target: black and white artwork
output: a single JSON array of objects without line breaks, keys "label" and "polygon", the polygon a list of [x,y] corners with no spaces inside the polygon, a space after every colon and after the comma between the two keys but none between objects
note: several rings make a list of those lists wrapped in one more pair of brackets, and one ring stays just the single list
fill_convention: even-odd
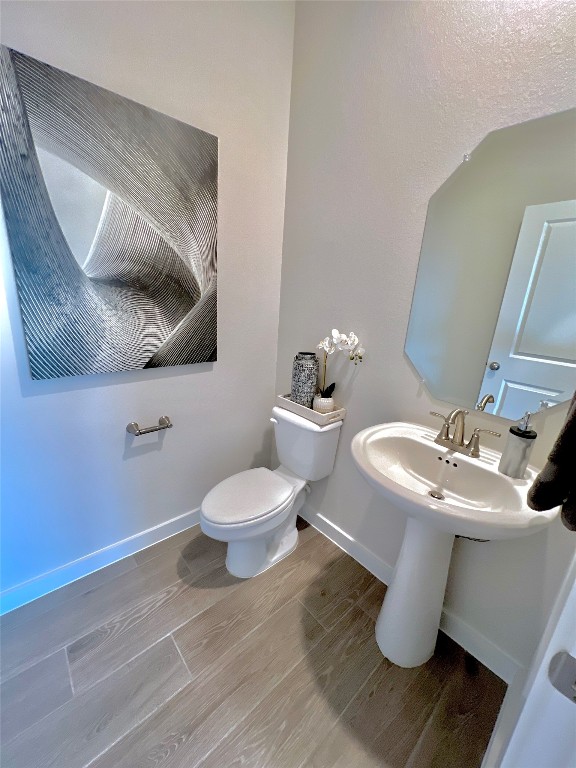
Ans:
[{"label": "black and white artwork", "polygon": [[218,141],[216,137],[4,46],[0,49],[0,188],[32,378],[39,379],[189,364],[216,360],[217,335],[216,292]]}]

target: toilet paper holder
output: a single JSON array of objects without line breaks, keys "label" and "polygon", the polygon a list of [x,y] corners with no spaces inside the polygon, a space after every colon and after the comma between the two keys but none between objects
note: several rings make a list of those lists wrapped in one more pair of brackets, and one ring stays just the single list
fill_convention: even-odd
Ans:
[{"label": "toilet paper holder", "polygon": [[157,425],[150,427],[140,428],[137,422],[132,422],[127,425],[126,431],[134,436],[138,436],[174,427],[169,416],[161,416]]}]

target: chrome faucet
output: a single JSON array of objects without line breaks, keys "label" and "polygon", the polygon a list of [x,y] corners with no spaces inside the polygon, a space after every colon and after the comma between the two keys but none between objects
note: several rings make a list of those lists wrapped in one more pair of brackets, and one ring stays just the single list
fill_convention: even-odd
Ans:
[{"label": "chrome faucet", "polygon": [[480,401],[476,404],[475,408],[480,411],[484,411],[487,405],[495,402],[494,398],[492,394],[487,394],[482,397]]},{"label": "chrome faucet", "polygon": [[[430,414],[438,417],[443,420],[443,424],[434,442],[450,450],[475,458],[480,457],[479,442],[479,433],[484,432],[498,437],[502,437],[500,433],[490,430],[477,428],[473,430],[473,434],[469,441],[465,444],[464,440],[465,426],[465,418],[469,411],[458,408],[452,411],[448,416],[435,412],[430,412]],[[450,427],[454,427],[452,436],[450,436]]]},{"label": "chrome faucet", "polygon": [[465,418],[469,413],[468,410],[458,408],[449,413],[448,420],[449,425],[453,425],[454,429],[452,437],[452,444],[461,448],[464,444]]}]

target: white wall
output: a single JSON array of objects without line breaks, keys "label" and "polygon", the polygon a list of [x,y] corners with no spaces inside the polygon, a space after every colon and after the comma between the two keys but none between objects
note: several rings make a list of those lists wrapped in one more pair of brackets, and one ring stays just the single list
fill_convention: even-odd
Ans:
[{"label": "white wall", "polygon": [[[335,326],[346,333],[353,329],[368,348],[364,364],[333,376],[340,382],[335,395],[348,407],[334,474],[314,487],[305,513],[386,579],[390,577],[404,532],[405,516],[377,498],[352,465],[349,448],[352,435],[369,424],[397,420],[410,420],[437,425],[428,410],[449,411],[449,405],[431,401],[402,354],[428,199],[480,140],[494,129],[574,106],[575,97],[574,4],[558,2],[382,2],[307,2],[297,4],[279,339],[277,389],[287,391],[293,353],[313,346]],[[557,524],[547,533],[508,543],[457,542],[446,602],[446,628],[463,644],[509,679],[518,663],[527,664],[545,624],[546,616],[574,546],[574,536]],[[562,422],[562,413],[550,415],[533,456],[541,464]],[[472,416],[475,425],[508,427],[493,416]]]},{"label": "white wall", "polygon": [[[10,264],[4,247],[8,315],[2,302],[2,426],[3,452],[2,587],[4,591],[85,557],[79,562],[4,595],[3,611],[188,524],[209,487],[233,472],[269,461],[271,433],[267,419],[274,392],[292,54],[294,7],[292,3],[112,2],[3,2],[2,7],[2,43],[219,136],[219,273],[218,362],[211,364],[33,382],[29,377]],[[163,433],[133,440],[124,431],[130,421],[151,426],[164,414],[170,415],[175,428]],[[137,539],[113,547],[131,536]]]}]

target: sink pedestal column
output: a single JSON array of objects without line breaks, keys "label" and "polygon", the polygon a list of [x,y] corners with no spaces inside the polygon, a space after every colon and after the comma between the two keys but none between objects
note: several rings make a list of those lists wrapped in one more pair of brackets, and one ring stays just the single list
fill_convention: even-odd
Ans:
[{"label": "sink pedestal column", "polygon": [[431,657],[434,651],[443,603],[454,538],[453,534],[443,532],[409,516],[401,549],[395,569],[392,583],[388,589],[376,625],[376,639],[379,647],[385,657],[398,666],[410,668],[423,664]]}]

